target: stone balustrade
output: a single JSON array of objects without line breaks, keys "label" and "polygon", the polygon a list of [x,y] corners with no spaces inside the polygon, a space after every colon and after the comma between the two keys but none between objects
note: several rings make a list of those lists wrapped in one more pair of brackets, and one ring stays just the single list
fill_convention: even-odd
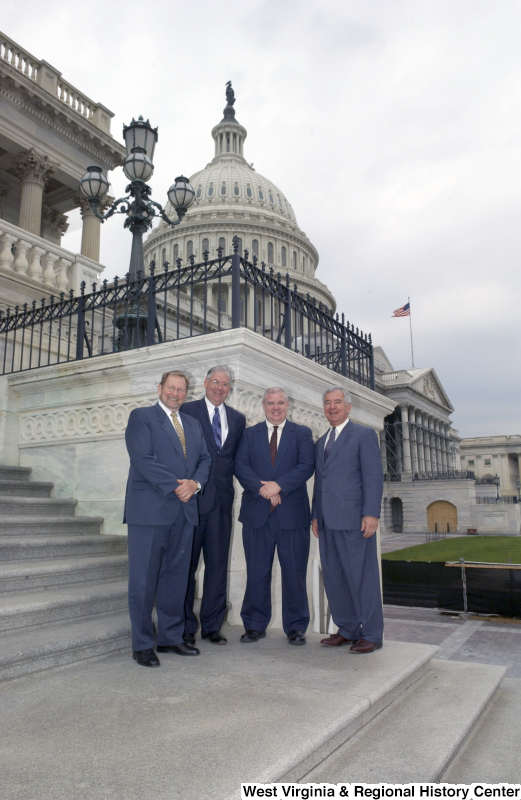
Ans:
[{"label": "stone balustrade", "polygon": [[112,113],[102,105],[93,101],[70,84],[61,78],[61,73],[45,61],[37,59],[4,34],[0,32],[0,64],[4,63],[51,93],[62,103],[96,126],[109,133]]},{"label": "stone balustrade", "polygon": [[16,273],[24,278],[41,285],[43,294],[55,294],[72,290],[75,295],[79,294],[82,281],[86,283],[87,291],[91,290],[92,283],[99,282],[99,275],[104,270],[103,266],[81,254],[73,253],[25,230],[0,219],[0,271]]}]

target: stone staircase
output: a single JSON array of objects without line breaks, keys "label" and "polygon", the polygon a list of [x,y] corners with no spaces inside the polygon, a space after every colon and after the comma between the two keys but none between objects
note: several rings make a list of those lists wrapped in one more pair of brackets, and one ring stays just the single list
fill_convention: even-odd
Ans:
[{"label": "stone staircase", "polygon": [[126,538],[118,536],[102,536],[98,531],[103,518],[73,516],[77,500],[50,497],[54,484],[29,480],[31,468],[0,466],[0,632],[0,681],[118,651],[130,646],[130,626],[127,609],[127,567]]}]

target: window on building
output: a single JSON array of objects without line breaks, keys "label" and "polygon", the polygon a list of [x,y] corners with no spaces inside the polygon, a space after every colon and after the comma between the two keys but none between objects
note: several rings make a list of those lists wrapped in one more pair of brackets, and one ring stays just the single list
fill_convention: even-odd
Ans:
[{"label": "window on building", "polygon": [[238,252],[241,256],[243,251],[242,238],[238,237]]},{"label": "window on building", "polygon": [[487,466],[491,466],[491,459],[485,459],[484,461],[484,465]]},{"label": "window on building", "polygon": [[223,252],[224,255],[226,248],[226,242],[224,237],[220,237],[222,238],[219,238],[219,247]]},{"label": "window on building", "polygon": [[221,189],[221,195],[226,195],[227,189],[225,184],[222,184]]},{"label": "window on building", "polygon": [[287,254],[286,247],[282,245],[281,252],[281,261],[282,267],[286,267],[287,263]]},{"label": "window on building", "polygon": [[265,200],[264,199],[264,194],[262,190],[260,189],[258,189],[258,196],[261,201]]},{"label": "window on building", "polygon": [[209,240],[206,238],[204,238],[202,243],[203,253],[204,254],[205,252],[209,252]]},{"label": "window on building", "polygon": [[187,256],[189,257],[193,255],[193,241],[191,240],[190,239],[187,243]]},{"label": "window on building", "polygon": [[179,245],[175,243],[173,252],[174,256],[174,261],[176,261],[179,257]]},{"label": "window on building", "polygon": [[252,190],[250,186],[247,186],[246,192],[247,196],[247,197],[251,198],[252,196]]},{"label": "window on building", "polygon": [[292,262],[292,266],[295,271],[297,270],[297,255],[296,251],[293,251]]},{"label": "window on building", "polygon": [[468,459],[468,466],[470,467],[474,467],[475,463],[476,462],[472,459]]},{"label": "window on building", "polygon": [[200,198],[202,194],[202,190],[200,186],[197,190],[196,197],[198,199]]},{"label": "window on building", "polygon": [[162,264],[164,265],[167,260],[166,251],[165,247],[164,249],[163,247],[162,254]]},{"label": "window on building", "polygon": [[257,239],[253,239],[252,242],[252,254],[258,257],[259,255],[259,243]]},{"label": "window on building", "polygon": [[283,209],[283,207],[282,202],[280,197],[278,197],[279,208],[280,207],[282,211]]},{"label": "window on building", "polygon": [[210,184],[210,185],[208,188],[208,196],[213,196],[214,192],[214,188],[212,184]]},{"label": "window on building", "polygon": [[236,183],[234,186],[234,190],[233,191],[235,196],[238,196],[239,194],[239,187]]},{"label": "window on building", "polygon": [[273,243],[269,242],[268,245],[268,251],[267,249],[268,257],[268,263],[273,265],[274,261],[274,248]]},{"label": "window on building", "polygon": [[269,201],[272,205],[274,203],[274,199],[272,194],[270,192],[269,197]]}]

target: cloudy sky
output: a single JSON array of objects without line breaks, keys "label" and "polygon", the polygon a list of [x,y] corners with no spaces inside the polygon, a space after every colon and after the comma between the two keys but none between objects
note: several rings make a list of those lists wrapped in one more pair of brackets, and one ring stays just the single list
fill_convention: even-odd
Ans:
[{"label": "cloudy sky", "polygon": [[[112,131],[119,138],[122,125],[141,113],[159,128],[153,198],[164,203],[167,189],[177,174],[193,174],[214,156],[210,130],[222,117],[225,81],[234,81],[237,119],[249,130],[244,153],[257,170],[279,186],[293,205],[299,224],[321,254],[317,276],[333,290],[340,310],[382,346],[396,369],[411,367],[409,320],[391,318],[393,311],[411,298],[415,366],[433,366],[456,410],[452,420],[462,436],[521,434],[520,240],[521,200],[520,139],[521,55],[521,5],[518,0],[208,0],[88,1],[81,4],[58,0],[26,0],[21,14],[19,2],[3,0],[2,30],[36,57],[50,62],[80,91],[115,112]],[[117,217],[104,224],[102,254],[106,278],[127,271],[131,239]],[[79,223],[71,213],[71,230],[63,246],[79,250]],[[112,176],[113,191],[122,193],[125,183],[120,170]]]}]

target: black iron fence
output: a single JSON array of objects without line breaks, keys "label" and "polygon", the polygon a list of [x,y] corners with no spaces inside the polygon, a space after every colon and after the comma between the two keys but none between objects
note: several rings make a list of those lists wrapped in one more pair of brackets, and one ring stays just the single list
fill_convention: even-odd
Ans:
[{"label": "black iron fence", "polygon": [[444,480],[470,479],[474,480],[475,476],[473,471],[465,470],[467,471],[449,470],[444,471],[424,472],[413,472],[413,480],[417,481]]},{"label": "black iron fence", "polygon": [[174,269],[165,264],[163,270],[156,271],[152,263],[148,276],[138,275],[137,280],[103,282],[99,290],[94,283],[91,293],[86,293],[84,284],[79,296],[62,294],[47,304],[43,301],[0,313],[0,363],[5,374],[172,341],[243,326],[350,379],[374,389],[373,348],[370,335],[365,334],[311,296],[299,294],[297,285],[290,286],[289,274],[284,278],[263,264],[258,265],[255,256],[249,263],[247,250],[241,255],[235,238],[233,255],[223,256],[219,249],[217,259],[209,260],[206,252],[203,262],[196,264],[193,255],[185,265],[179,258]]}]

